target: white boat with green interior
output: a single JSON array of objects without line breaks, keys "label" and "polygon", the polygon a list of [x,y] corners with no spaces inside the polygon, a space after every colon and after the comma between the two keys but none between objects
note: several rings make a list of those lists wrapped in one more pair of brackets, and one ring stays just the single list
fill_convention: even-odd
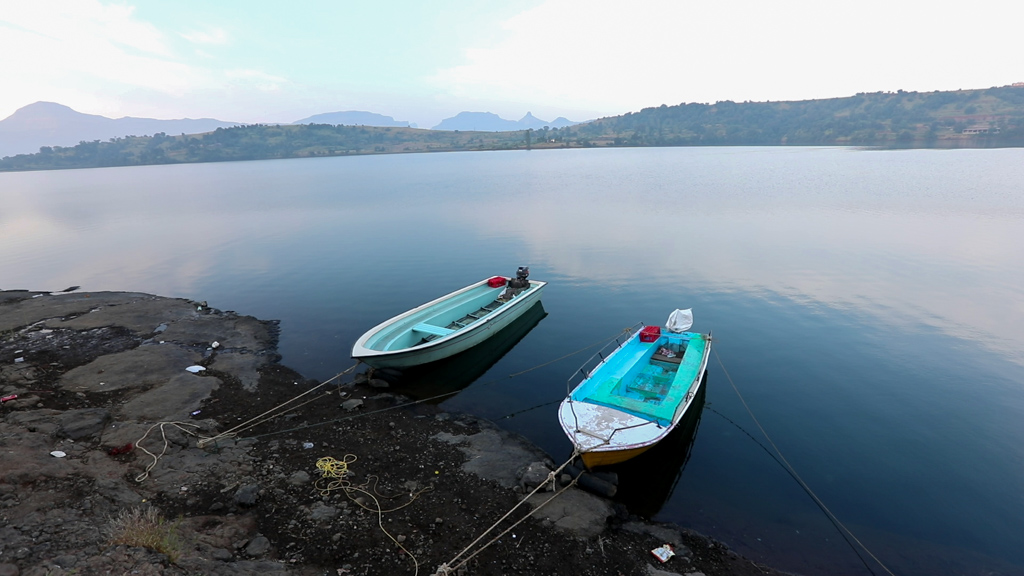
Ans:
[{"label": "white boat with green interior", "polygon": [[527,279],[529,269],[521,266],[515,278],[498,276],[483,280],[405,312],[374,327],[361,336],[353,346],[352,357],[376,368],[400,368],[423,364],[443,359],[468,349],[482,342],[509,324],[537,302],[546,283]]}]

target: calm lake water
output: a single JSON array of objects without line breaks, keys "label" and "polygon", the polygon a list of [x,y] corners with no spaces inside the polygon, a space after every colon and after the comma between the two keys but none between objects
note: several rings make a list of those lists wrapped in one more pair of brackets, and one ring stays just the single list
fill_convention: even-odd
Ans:
[{"label": "calm lake water", "polygon": [[776,445],[824,504],[896,574],[1024,574],[1024,166],[1024,150],[875,151],[829,148],[675,148],[428,154],[0,174],[0,288],[139,291],[208,301],[212,307],[281,321],[283,363],[321,380],[351,366],[350,347],[361,333],[385,318],[480,279],[530,265],[531,278],[548,281],[542,309],[473,365],[449,371],[443,378],[478,377],[443,406],[482,415],[530,438],[560,462],[571,452],[554,416],[567,379],[593,350],[554,362],[640,321],[661,325],[675,307],[693,307],[696,330],[715,333],[704,411],[671,445],[624,473],[623,498],[639,512],[708,533],[750,558],[803,574],[870,573],[825,515],[764,447],[768,445],[733,390],[733,382]]}]

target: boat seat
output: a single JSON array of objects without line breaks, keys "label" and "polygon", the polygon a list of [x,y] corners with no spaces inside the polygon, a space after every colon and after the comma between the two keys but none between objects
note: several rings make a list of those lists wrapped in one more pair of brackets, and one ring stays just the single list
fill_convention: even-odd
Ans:
[{"label": "boat seat", "polygon": [[445,336],[454,332],[455,330],[438,326],[436,326],[424,323],[420,323],[413,327],[414,331],[436,336]]}]

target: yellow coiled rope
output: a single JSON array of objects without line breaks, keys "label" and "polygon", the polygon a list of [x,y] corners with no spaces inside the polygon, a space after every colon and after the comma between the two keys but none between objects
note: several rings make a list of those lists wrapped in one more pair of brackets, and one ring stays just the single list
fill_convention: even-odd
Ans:
[{"label": "yellow coiled rope", "polygon": [[[432,489],[430,487],[408,494],[408,502],[390,510],[383,510],[378,497],[392,499],[399,496],[386,496],[377,492],[376,485],[378,477],[370,475],[366,483],[359,485],[353,484],[346,478],[353,475],[348,466],[358,460],[354,454],[346,454],[341,461],[329,456],[319,458],[316,463],[316,467],[321,473],[321,477],[314,482],[314,487],[324,496],[337,489],[343,490],[348,498],[364,509],[378,514],[378,527],[386,535],[404,552],[412,559],[415,569],[415,574],[418,575],[419,567],[418,559],[393,536],[386,530],[383,524],[383,514],[401,509],[411,504],[421,494]],[[377,507],[372,508],[363,503],[363,499],[357,499],[353,497],[353,493],[361,493],[369,497]]]}]

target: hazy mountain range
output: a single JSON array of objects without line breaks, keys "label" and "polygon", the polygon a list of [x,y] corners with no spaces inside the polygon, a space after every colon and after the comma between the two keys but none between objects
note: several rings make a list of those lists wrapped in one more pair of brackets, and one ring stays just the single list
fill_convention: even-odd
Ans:
[{"label": "hazy mountain range", "polygon": [[102,116],[81,113],[61,104],[46,102],[38,102],[19,109],[13,114],[0,122],[0,157],[18,154],[38,152],[41,146],[73,146],[82,141],[104,140],[131,135],[150,135],[162,132],[172,134],[209,132],[220,127],[237,126],[239,122],[228,122],[212,119],[191,119],[165,120],[127,117],[113,119]]},{"label": "hazy mountain range", "polygon": [[546,126],[550,128],[558,128],[580,124],[560,117],[550,122],[538,119],[529,112],[519,121],[504,120],[494,113],[484,112],[462,112],[454,117],[446,119],[432,129],[439,130],[486,131],[494,132],[522,130],[529,129],[540,129]]},{"label": "hazy mountain range", "polygon": [[[42,146],[74,146],[82,142],[101,141],[133,135],[140,136],[161,133],[172,135],[205,133],[224,127],[238,126],[244,123],[224,121],[209,118],[166,120],[128,117],[113,119],[102,116],[81,113],[61,104],[49,102],[37,102],[19,109],[9,117],[0,121],[0,157],[37,153]],[[454,117],[443,120],[434,130],[485,131],[489,132],[562,127],[578,124],[562,118],[549,122],[538,119],[529,113],[518,121],[505,120],[493,113],[463,112]],[[416,127],[409,122],[396,120],[389,116],[363,111],[345,111],[314,115],[291,124],[305,124],[357,125],[379,127]]]},{"label": "hazy mountain range", "polygon": [[291,123],[295,124],[317,124],[373,126],[380,127],[416,127],[416,125],[407,121],[397,121],[392,117],[370,112],[360,111],[344,111],[319,114]]}]

